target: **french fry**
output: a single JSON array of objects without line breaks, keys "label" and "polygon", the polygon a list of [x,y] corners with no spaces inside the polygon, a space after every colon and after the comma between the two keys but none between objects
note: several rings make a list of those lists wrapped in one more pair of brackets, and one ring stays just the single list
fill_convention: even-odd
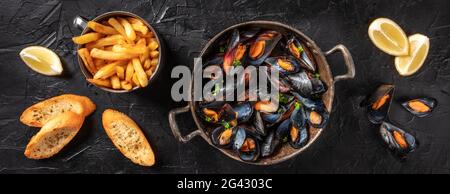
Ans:
[{"label": "french fry", "polygon": [[93,59],[95,67],[98,69],[99,69],[105,65],[105,60],[101,59]]},{"label": "french fry", "polygon": [[150,64],[152,67],[156,67],[158,63],[158,59],[156,58],[152,59],[151,60]]},{"label": "french fry", "polygon": [[149,54],[150,50],[146,47],[145,52],[139,56],[140,60],[141,63],[145,64],[145,61],[148,60],[149,60]]},{"label": "french fry", "polygon": [[151,66],[149,70],[152,70],[150,71],[155,72],[157,66],[155,65],[156,66]]},{"label": "french fry", "polygon": [[86,48],[82,48],[77,51],[85,66],[88,71],[93,75],[97,72],[97,70],[94,65],[92,59],[89,54],[88,50]]},{"label": "french fry", "polygon": [[133,89],[132,88],[132,84],[130,82],[126,81],[121,81],[121,85],[122,89],[129,90]]},{"label": "french fry", "polygon": [[135,40],[139,40],[136,42],[136,45],[146,46],[146,39],[144,38],[140,38]]},{"label": "french fry", "polygon": [[146,74],[145,71],[144,71],[139,59],[137,58],[133,58],[132,61],[133,67],[137,76],[139,83],[141,87],[144,87],[148,85],[148,79]]},{"label": "french fry", "polygon": [[149,54],[151,58],[158,58],[159,54],[159,51],[155,50],[154,50],[149,53]]},{"label": "french fry", "polygon": [[99,39],[103,36],[102,34],[94,32],[90,32],[92,33],[87,33],[83,35],[75,37],[72,38],[73,42],[77,44],[84,44],[95,41]]},{"label": "french fry", "polygon": [[123,66],[116,66],[116,73],[119,78],[123,80],[125,77],[125,70]]},{"label": "french fry", "polygon": [[151,60],[150,59],[146,59],[144,62],[143,68],[145,69],[149,69],[151,66]]},{"label": "french fry", "polygon": [[118,76],[115,75],[110,78],[112,87],[114,89],[121,89],[121,85],[120,80]]},{"label": "french fry", "polygon": [[107,51],[113,51],[113,45],[109,46],[104,47],[104,50]]},{"label": "french fry", "polygon": [[102,50],[95,48],[94,47],[91,51],[91,57],[96,58],[108,60],[127,60],[138,56],[138,55],[126,53],[121,52],[117,52]]},{"label": "french fry", "polygon": [[141,25],[136,23],[135,23],[131,24],[131,25],[134,30],[139,32],[143,34],[141,35],[146,35],[148,33],[148,29],[145,25]]},{"label": "french fry", "polygon": [[156,40],[152,39],[151,39],[149,43],[148,41],[148,46],[151,51],[155,51],[159,46]]},{"label": "french fry", "polygon": [[104,66],[100,69],[95,74],[93,78],[96,79],[105,79],[116,74],[116,66],[122,65],[127,62],[125,61],[117,61],[113,62]]},{"label": "french fry", "polygon": [[98,79],[87,79],[87,81],[95,85],[100,86],[111,88],[111,84],[110,80]]},{"label": "french fry", "polygon": [[149,78],[150,78],[153,73],[152,70],[148,69],[150,70],[146,70],[145,72]]},{"label": "french fry", "polygon": [[132,24],[144,25],[144,24],[140,19],[131,17],[128,17],[127,19],[131,25]]},{"label": "french fry", "polygon": [[126,44],[124,45],[114,45],[112,49],[113,52],[121,53],[125,53],[137,55],[141,55],[141,54],[145,53],[146,50],[148,50],[145,46],[141,45],[132,45]]},{"label": "french fry", "polygon": [[149,31],[145,34],[144,34],[139,31],[135,31],[136,35],[142,37],[140,38],[145,38],[149,40],[150,39],[154,38],[154,35],[152,31],[148,30]]},{"label": "french fry", "polygon": [[126,36],[128,40],[133,41],[136,39],[136,35],[134,30],[133,29],[131,25],[126,19],[122,18],[117,18],[121,25],[124,27]]},{"label": "french fry", "polygon": [[140,85],[136,72],[135,72],[132,77],[132,81],[133,85],[138,86],[139,88]]},{"label": "french fry", "polygon": [[125,77],[125,81],[130,82],[132,78],[134,73],[134,69],[131,61],[130,61],[127,66],[126,68]]},{"label": "french fry", "polygon": [[111,35],[118,34],[118,33],[114,28],[107,26],[101,24],[93,21],[89,21],[86,25],[94,31],[103,34]]},{"label": "french fry", "polygon": [[108,36],[104,38],[102,38],[94,42],[92,42],[86,45],[86,47],[95,48],[103,47],[108,46],[120,44],[125,44],[125,40],[124,36],[120,35],[121,34],[118,34],[114,35]]},{"label": "french fry", "polygon": [[120,33],[123,37],[127,37],[124,27],[121,25],[117,19],[112,17],[113,18],[109,18],[108,23],[112,26],[113,26],[114,29],[119,32],[119,35]]}]

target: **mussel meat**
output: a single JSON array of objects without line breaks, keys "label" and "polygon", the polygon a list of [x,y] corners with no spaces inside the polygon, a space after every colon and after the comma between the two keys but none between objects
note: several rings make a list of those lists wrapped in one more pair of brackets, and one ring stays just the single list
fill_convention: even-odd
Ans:
[{"label": "mussel meat", "polygon": [[430,98],[426,97],[424,98],[420,98],[409,100],[405,102],[402,103],[402,106],[411,113],[418,117],[424,117],[430,114],[432,114],[431,113],[437,104],[437,100],[433,98]]},{"label": "mussel meat", "polygon": [[264,61],[270,54],[277,44],[281,38],[281,34],[275,31],[265,31],[261,33],[260,33],[253,43],[251,43],[249,50],[249,64],[257,66],[261,65]]},{"label": "mussel meat", "polygon": [[244,161],[255,161],[259,158],[260,152],[259,143],[257,139],[250,135],[248,135],[243,142],[243,144],[238,148],[236,150],[240,158]]},{"label": "mussel meat", "polygon": [[389,107],[393,97],[394,86],[392,85],[381,85],[370,97],[368,100],[367,109],[367,114],[370,121],[375,124],[380,124],[386,117],[388,113]]},{"label": "mussel meat", "polygon": [[310,50],[299,41],[296,37],[292,36],[287,42],[287,49],[290,53],[293,56],[300,61],[301,66],[310,71],[314,72],[316,71],[316,67],[313,56]]},{"label": "mussel meat", "polygon": [[413,151],[417,148],[418,144],[414,136],[397,127],[392,124],[387,122],[383,122],[381,125],[380,129],[380,133],[384,141],[388,146],[389,148],[395,152],[400,155],[404,155]]},{"label": "mussel meat", "polygon": [[237,131],[236,128],[227,128],[223,126],[220,126],[212,130],[211,136],[211,140],[213,144],[219,147],[224,148],[228,148],[233,144],[235,135]]},{"label": "mussel meat", "polygon": [[300,69],[300,65],[296,59],[294,57],[290,56],[280,56],[276,57],[270,57],[265,60],[266,63],[269,64],[272,69],[279,71],[280,75],[284,75],[291,74],[298,72]]}]

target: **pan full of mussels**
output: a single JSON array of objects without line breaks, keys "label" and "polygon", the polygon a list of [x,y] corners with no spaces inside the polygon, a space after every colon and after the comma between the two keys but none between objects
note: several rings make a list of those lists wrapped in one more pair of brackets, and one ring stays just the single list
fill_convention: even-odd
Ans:
[{"label": "pan full of mussels", "polygon": [[[196,136],[201,136],[203,139],[229,157],[242,162],[259,165],[272,165],[290,159],[307,149],[318,137],[326,126],[329,120],[334,96],[334,85],[337,81],[351,79],[355,76],[354,64],[350,53],[344,45],[338,45],[324,53],[313,41],[300,31],[285,24],[269,21],[251,21],[232,26],[219,33],[208,42],[200,53],[202,60],[201,68],[205,69],[211,65],[219,66],[225,77],[229,75],[230,67],[242,66],[246,67],[251,66],[260,67],[265,65],[268,69],[266,73],[277,70],[279,75],[277,80],[269,80],[268,85],[276,83],[279,89],[277,95],[277,107],[272,102],[258,98],[252,100],[248,91],[236,91],[236,83],[230,87],[225,83],[218,87],[213,87],[213,92],[227,95],[229,91],[235,96],[244,95],[243,101],[239,100],[234,101],[213,99],[191,100],[187,106],[173,109],[169,113],[169,123],[174,136],[181,142],[186,143]],[[348,73],[333,77],[330,67],[325,57],[337,51],[341,51]],[[175,115],[190,111],[198,128],[187,135],[182,135],[175,119]],[[194,77],[192,77],[191,88],[194,83]],[[195,91],[190,91],[193,99]]]}]

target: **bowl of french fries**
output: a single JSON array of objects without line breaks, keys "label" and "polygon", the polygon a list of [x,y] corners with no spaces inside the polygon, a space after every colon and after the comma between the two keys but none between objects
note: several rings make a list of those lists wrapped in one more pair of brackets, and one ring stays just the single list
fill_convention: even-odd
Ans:
[{"label": "bowl of french fries", "polygon": [[102,14],[89,21],[79,16],[75,17],[74,21],[74,25],[82,29],[81,35],[72,38],[73,42],[77,45],[78,63],[87,81],[103,90],[115,93],[120,93],[129,92],[141,88],[147,87],[159,71],[163,57],[161,53],[162,49],[161,40],[154,29],[142,18],[132,13],[121,11],[115,11]]}]

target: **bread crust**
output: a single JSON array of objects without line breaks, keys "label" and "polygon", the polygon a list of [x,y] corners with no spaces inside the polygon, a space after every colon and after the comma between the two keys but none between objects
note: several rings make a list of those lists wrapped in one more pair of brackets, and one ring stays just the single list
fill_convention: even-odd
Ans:
[{"label": "bread crust", "polygon": [[[137,124],[130,118],[126,115],[118,111],[110,109],[103,111],[102,120],[103,127],[108,136],[123,155],[132,161],[133,163],[144,166],[151,166],[155,164],[155,159],[153,151],[150,145],[145,136]],[[127,146],[121,145],[121,141],[115,136],[114,131],[114,126],[122,125],[122,124],[130,129],[138,135],[140,143],[136,145],[136,142],[126,142]],[[134,155],[130,150],[126,150],[132,148],[136,148],[134,151],[139,148],[141,148],[138,151],[148,153],[143,156],[135,153]],[[125,133],[120,135],[126,135]]]},{"label": "bread crust", "polygon": [[25,150],[24,154],[27,158],[34,159],[41,159],[48,158],[56,154],[66,145],[73,139],[80,129],[84,121],[85,117],[79,114],[70,111],[61,114],[52,119],[45,124],[37,134],[32,137]]},{"label": "bread crust", "polygon": [[[33,127],[41,127],[45,125],[49,121],[53,118],[64,112],[69,111],[74,112],[83,116],[87,116],[93,112],[96,108],[96,106],[88,97],[71,94],[62,95],[50,98],[35,104],[29,107],[24,111],[20,117],[20,121],[24,124]],[[65,107],[63,109],[61,104],[71,105],[71,108]],[[54,106],[59,106],[59,107],[51,107]],[[61,110],[64,109],[64,111]]]}]

